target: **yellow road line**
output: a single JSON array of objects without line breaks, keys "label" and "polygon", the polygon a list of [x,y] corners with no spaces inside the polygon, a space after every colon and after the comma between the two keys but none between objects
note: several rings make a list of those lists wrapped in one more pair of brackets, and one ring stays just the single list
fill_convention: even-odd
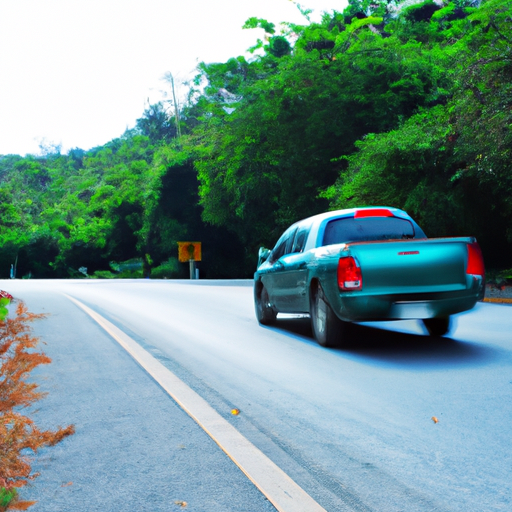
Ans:
[{"label": "yellow road line", "polygon": [[218,445],[245,474],[273,505],[279,512],[327,512],[282,470],[240,433],[202,398],[137,343],[109,321],[73,297],[66,295],[66,297],[77,305],[91,317],[135,359],[178,404]]}]

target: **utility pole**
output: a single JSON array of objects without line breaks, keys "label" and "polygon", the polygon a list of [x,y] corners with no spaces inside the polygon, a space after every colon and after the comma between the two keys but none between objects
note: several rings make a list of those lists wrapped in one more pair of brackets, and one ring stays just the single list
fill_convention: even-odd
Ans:
[{"label": "utility pole", "polygon": [[171,85],[174,105],[175,109],[175,121],[177,133],[178,144],[180,144],[181,136],[180,118],[179,111],[179,105],[176,98],[174,79],[172,73],[169,72],[167,75],[169,79]]}]

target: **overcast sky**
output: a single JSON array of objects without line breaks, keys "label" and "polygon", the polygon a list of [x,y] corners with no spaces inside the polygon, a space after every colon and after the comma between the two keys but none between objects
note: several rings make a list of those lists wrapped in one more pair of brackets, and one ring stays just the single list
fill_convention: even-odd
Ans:
[{"label": "overcast sky", "polygon": [[[307,23],[293,2],[289,0],[0,0],[0,154],[39,154],[39,144],[60,144],[64,152],[75,147],[86,149],[103,144],[119,136],[142,115],[148,98],[153,103],[162,99],[162,92],[169,92],[168,85],[162,79],[165,73],[172,72],[176,78],[189,76],[199,62],[224,62],[231,57],[243,54],[263,34],[258,30],[241,30],[245,20],[253,16],[278,24],[283,21]],[[343,10],[347,0],[301,0],[301,7],[314,9],[313,19],[320,19],[322,11]]]}]

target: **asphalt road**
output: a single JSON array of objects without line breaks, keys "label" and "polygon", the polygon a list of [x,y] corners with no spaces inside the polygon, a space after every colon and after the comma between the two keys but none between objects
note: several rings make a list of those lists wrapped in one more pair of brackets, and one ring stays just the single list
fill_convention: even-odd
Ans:
[{"label": "asphalt road", "polygon": [[[23,496],[39,501],[33,512],[69,510],[171,510],[186,501],[188,511],[273,511],[272,506],[217,446],[106,333],[62,294],[67,293],[88,305],[130,335],[196,392],[328,511],[504,511],[512,509],[512,310],[507,305],[479,304],[472,312],[457,316],[453,331],[445,338],[428,338],[417,321],[354,325],[350,347],[340,350],[321,349],[312,339],[308,319],[284,318],[273,328],[260,327],[254,319],[251,282],[101,281],[3,281],[0,287],[26,301],[32,311],[50,313],[49,319],[37,322],[35,329],[53,363],[38,370],[33,376],[50,394],[39,406],[36,421],[44,426],[74,423],[78,432],[59,445],[40,453],[34,466],[42,474]],[[240,410],[238,417],[231,414],[233,407]]]}]

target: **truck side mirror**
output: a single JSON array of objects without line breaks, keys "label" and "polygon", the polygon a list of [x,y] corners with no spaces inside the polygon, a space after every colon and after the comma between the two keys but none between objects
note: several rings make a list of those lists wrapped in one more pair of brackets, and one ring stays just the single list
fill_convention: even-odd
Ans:
[{"label": "truck side mirror", "polygon": [[264,247],[260,247],[258,254],[258,262],[257,267],[259,267],[263,262],[267,260],[270,255],[271,251],[268,249]]}]

